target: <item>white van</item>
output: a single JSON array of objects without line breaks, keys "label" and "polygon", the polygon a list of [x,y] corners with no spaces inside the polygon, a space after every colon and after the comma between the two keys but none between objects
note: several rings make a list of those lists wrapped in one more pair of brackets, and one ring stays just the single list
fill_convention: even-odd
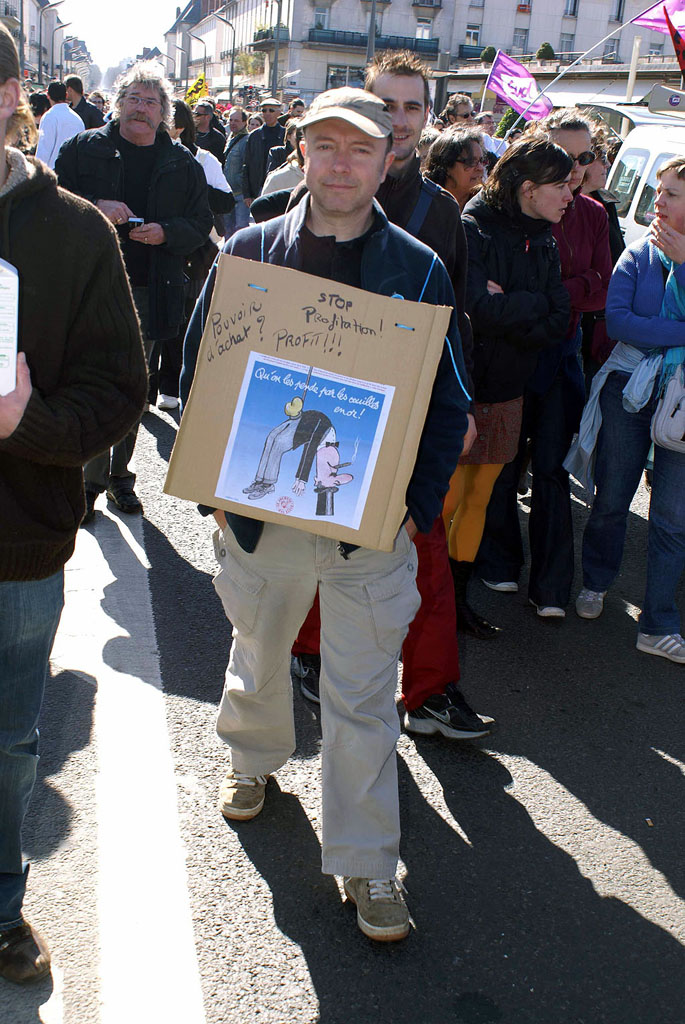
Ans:
[{"label": "white van", "polygon": [[681,156],[685,161],[685,125],[646,125],[634,128],[623,143],[611,170],[607,186],[618,198],[617,211],[626,243],[629,244],[641,237],[655,216],[654,203],[657,182],[656,173],[661,165],[673,156]]}]

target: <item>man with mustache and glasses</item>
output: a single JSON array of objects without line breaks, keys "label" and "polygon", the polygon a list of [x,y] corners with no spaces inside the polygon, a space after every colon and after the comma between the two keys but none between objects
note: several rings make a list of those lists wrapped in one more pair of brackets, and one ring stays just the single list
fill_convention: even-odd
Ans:
[{"label": "man with mustache and glasses", "polygon": [[[156,64],[142,62],[131,68],[119,82],[112,121],[100,129],[80,134],[62,147],[55,168],[61,186],[93,202],[118,229],[124,258],[141,325],[148,362],[153,376],[159,361],[160,345],[177,337],[184,310],[184,269],[187,256],[206,242],[213,222],[208,203],[206,178],[200,165],[180,142],[173,141],[167,132],[171,113],[171,90]],[[93,518],[96,498],[103,490],[121,512],[140,513],[143,507],[134,491],[135,475],[129,468],[137,433],[137,423],[119,445],[90,461],[84,468],[87,505],[85,523]]]}]

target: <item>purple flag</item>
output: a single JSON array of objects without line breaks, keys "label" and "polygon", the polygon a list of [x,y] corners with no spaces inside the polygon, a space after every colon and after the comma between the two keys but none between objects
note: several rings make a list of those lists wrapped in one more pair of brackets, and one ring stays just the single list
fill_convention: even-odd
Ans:
[{"label": "purple flag", "polygon": [[640,15],[632,20],[632,24],[669,35],[670,33],[664,10],[666,8],[675,28],[683,32],[685,28],[685,0],[660,0]]},{"label": "purple flag", "polygon": [[540,119],[547,115],[553,108],[553,104],[545,95],[536,100],[539,90],[534,77],[519,61],[498,50],[485,86],[507,103],[527,120]]}]

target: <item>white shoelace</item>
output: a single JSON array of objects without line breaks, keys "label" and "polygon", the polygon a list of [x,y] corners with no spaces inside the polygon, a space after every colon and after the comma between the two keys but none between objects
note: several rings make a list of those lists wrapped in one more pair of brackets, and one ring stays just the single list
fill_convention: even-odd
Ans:
[{"label": "white shoelace", "polygon": [[397,889],[407,892],[402,882],[395,879],[369,879],[368,884],[369,894],[370,900],[385,899],[390,899],[396,901],[400,898]]},{"label": "white shoelace", "polygon": [[255,776],[250,776],[241,772],[233,771],[232,773],[232,777],[235,782],[240,785],[249,786],[253,787],[257,784],[266,784],[267,778],[261,775]]}]

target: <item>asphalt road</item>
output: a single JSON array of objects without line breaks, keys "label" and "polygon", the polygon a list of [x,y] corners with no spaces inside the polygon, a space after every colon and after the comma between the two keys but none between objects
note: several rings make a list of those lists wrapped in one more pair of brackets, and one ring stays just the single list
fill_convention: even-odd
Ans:
[{"label": "asphalt road", "polygon": [[[265,811],[253,822],[229,826],[216,811],[216,792],[228,759],[213,730],[229,648],[229,629],[210,582],[214,566],[209,527],[190,505],[161,494],[166,462],[176,431],[172,415],[146,415],[138,444],[139,492],[145,503],[142,559],[134,544],[130,563],[115,560],[110,546],[121,539],[116,519],[99,511],[84,548],[86,564],[101,551],[111,571],[102,595],[80,595],[121,632],[98,657],[76,641],[74,668],[65,654],[53,668],[43,713],[41,774],[28,819],[26,845],[34,862],[26,911],[50,941],[55,963],[53,978],[25,991],[0,982],[1,1024],[133,1024],[181,1019],[187,1024],[633,1024],[685,1024],[685,875],[683,863],[685,745],[682,667],[636,652],[634,642],[644,577],[647,494],[639,492],[630,517],[624,567],[600,620],[584,623],[571,609],[563,624],[539,621],[524,595],[498,595],[474,584],[472,602],[505,629],[495,641],[462,643],[462,684],[473,706],[498,720],[493,735],[477,743],[401,737],[398,754],[403,835],[402,868],[415,927],[406,942],[383,946],[362,937],[336,880],[320,874],[319,718],[317,709],[295,694],[298,749],[290,763],[269,782]],[[99,666],[136,676],[142,693],[157,686],[168,728],[169,778],[175,793],[187,892],[166,891],[181,898],[178,929],[168,925],[152,892],[117,880],[117,856],[131,859],[152,881],[169,869],[165,848],[126,806],[136,782],[151,785],[148,807],[155,811],[160,755],[137,729],[138,699],[132,696],[111,737],[101,702],[108,692]],[[173,1014],[185,994],[185,968],[200,979],[203,1010]],[[126,963],[144,984],[125,1016],[114,1008],[127,982]],[[123,925],[117,943],[123,969],[113,985],[110,918],[117,906]],[[136,583],[141,571],[148,579],[159,663]],[[141,650],[157,664],[164,693],[137,661]],[[578,538],[587,514],[580,495],[573,496]],[[183,901],[189,904],[189,950],[183,944]],[[103,798],[102,775],[113,777],[113,797]]]}]

